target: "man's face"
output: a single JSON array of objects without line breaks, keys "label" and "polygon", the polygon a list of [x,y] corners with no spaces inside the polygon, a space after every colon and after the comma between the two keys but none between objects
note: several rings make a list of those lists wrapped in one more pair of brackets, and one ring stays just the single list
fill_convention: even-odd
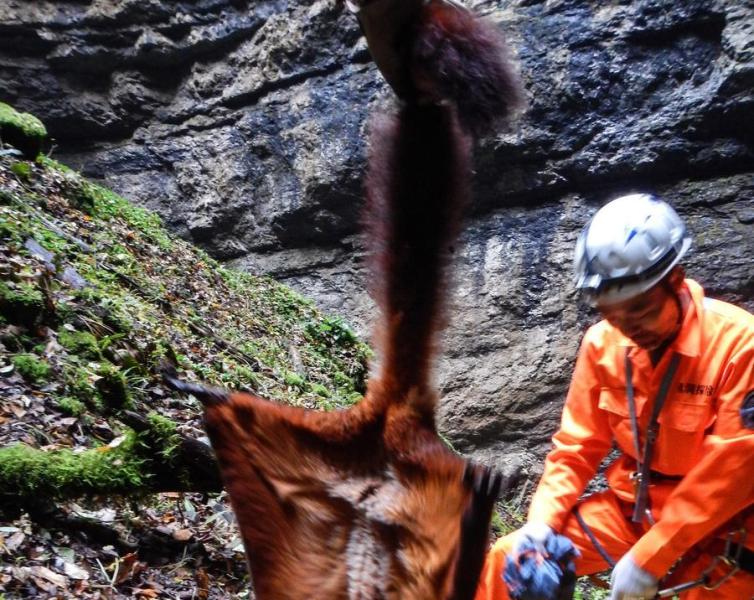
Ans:
[{"label": "man's face", "polygon": [[681,325],[682,310],[679,299],[670,286],[666,285],[657,285],[649,290],[635,297],[618,303],[605,306],[596,306],[604,318],[639,346],[647,350],[654,350],[676,335]]}]

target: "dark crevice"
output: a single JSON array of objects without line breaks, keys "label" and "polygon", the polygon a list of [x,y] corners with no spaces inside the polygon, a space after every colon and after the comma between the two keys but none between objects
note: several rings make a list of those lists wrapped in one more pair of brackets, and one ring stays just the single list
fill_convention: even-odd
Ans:
[{"label": "dark crevice", "polygon": [[[213,116],[213,112],[219,107],[235,110],[255,106],[260,100],[268,95],[300,84],[310,79],[327,76],[341,70],[343,66],[336,63],[332,63],[323,67],[298,72],[268,83],[248,92],[241,93],[231,97],[220,99],[214,102],[206,104],[193,110],[160,117],[163,123],[174,125],[179,125],[197,116]],[[208,125],[205,129],[213,125]]]},{"label": "dark crevice", "polygon": [[234,96],[221,101],[221,105],[230,108],[235,109],[255,105],[261,98],[274,92],[289,88],[304,82],[309,79],[331,75],[342,68],[341,64],[335,63],[330,64],[319,68],[298,72],[261,86],[255,90]]},{"label": "dark crevice", "polygon": [[94,47],[101,50],[100,54],[95,55],[90,52],[86,54],[78,53],[71,56],[52,56],[48,59],[51,66],[61,72],[89,72],[93,74],[109,73],[115,70],[138,68],[149,70],[174,68],[186,65],[199,60],[207,60],[233,51],[242,42],[252,38],[263,24],[263,20],[259,19],[243,28],[234,31],[222,37],[198,42],[190,46],[166,49],[161,47],[151,50],[133,51],[134,40],[130,40],[125,52],[83,42],[81,47],[90,49]]},{"label": "dark crevice", "polygon": [[[470,213],[473,217],[478,218],[503,208],[527,206],[528,207],[546,204],[557,198],[572,194],[584,196],[597,195],[621,189],[632,190],[636,188],[637,181],[641,181],[643,187],[656,187],[674,185],[686,181],[703,181],[735,176],[754,172],[754,158],[750,157],[724,164],[706,165],[689,165],[687,169],[648,171],[644,173],[635,172],[623,174],[617,174],[608,172],[582,178],[578,182],[573,180],[529,190],[524,190],[507,193],[498,202],[473,202]],[[492,197],[491,193],[477,192],[474,197]]]},{"label": "dark crevice", "polygon": [[719,44],[722,38],[722,34],[726,23],[725,15],[721,13],[712,13],[696,19],[675,23],[666,27],[652,27],[631,30],[624,35],[624,39],[632,43],[649,47],[661,47],[672,45],[679,38],[690,35],[705,40]]}]

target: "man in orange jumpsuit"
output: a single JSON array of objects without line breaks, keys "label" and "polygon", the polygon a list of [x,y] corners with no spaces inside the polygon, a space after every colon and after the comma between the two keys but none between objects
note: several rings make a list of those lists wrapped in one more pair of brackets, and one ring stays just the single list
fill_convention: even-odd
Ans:
[{"label": "man in orange jumpsuit", "polygon": [[[510,596],[502,573],[525,542],[541,549],[550,535],[567,535],[581,554],[576,563],[576,575],[597,573],[613,567],[610,600],[655,599],[658,589],[704,579],[704,583],[679,592],[682,599],[748,600],[754,597],[754,398],[754,315],[729,304],[707,298],[699,284],[685,277],[679,262],[691,243],[682,221],[669,205],[648,195],[636,194],[615,199],[597,212],[578,240],[576,251],[576,285],[589,296],[604,319],[589,329],[583,338],[559,428],[523,528],[499,540],[488,555],[475,600],[502,600]],[[607,469],[608,490],[581,499],[583,491],[614,444],[621,453]]]}]

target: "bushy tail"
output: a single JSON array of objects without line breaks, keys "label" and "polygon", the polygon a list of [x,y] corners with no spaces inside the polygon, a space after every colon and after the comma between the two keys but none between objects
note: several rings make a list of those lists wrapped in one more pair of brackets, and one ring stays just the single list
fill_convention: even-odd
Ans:
[{"label": "bushy tail", "polygon": [[[411,44],[404,56],[409,62],[414,93],[403,97],[404,103],[397,115],[379,117],[372,124],[368,181],[368,219],[375,262],[375,297],[382,311],[382,325],[378,330],[377,344],[381,351],[381,381],[390,394],[405,397],[411,388],[428,389],[434,339],[441,328],[445,298],[448,293],[446,268],[470,188],[470,133],[482,131],[496,121],[510,116],[520,105],[523,94],[499,32],[448,0],[433,0],[422,8],[412,27]],[[411,397],[431,404],[431,394],[418,393]],[[434,406],[416,407],[429,416]]]},{"label": "bushy tail", "polygon": [[445,290],[445,267],[460,219],[460,214],[468,195],[469,141],[460,131],[453,109],[449,106],[432,104],[423,106],[409,105],[402,108],[396,117],[382,117],[373,123],[370,164],[367,187],[370,234],[374,245],[375,275],[373,281],[380,286],[372,291],[382,311],[382,326],[378,331],[377,341],[382,353],[381,371],[388,388],[395,393],[404,393],[414,386],[424,387],[428,379],[434,336],[440,328]]}]

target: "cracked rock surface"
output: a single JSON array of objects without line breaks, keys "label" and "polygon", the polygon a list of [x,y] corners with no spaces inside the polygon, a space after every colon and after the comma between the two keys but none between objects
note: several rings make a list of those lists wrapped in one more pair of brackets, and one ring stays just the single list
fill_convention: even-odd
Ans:
[{"label": "cracked rock surface", "polygon": [[[687,270],[714,295],[754,309],[754,118],[754,6],[739,0],[497,0],[467,1],[506,31],[519,57],[530,106],[516,129],[481,139],[476,152],[475,202],[457,254],[455,304],[437,377],[443,392],[441,427],[457,448],[527,477],[555,427],[580,338],[594,317],[570,290],[571,252],[576,235],[590,214],[607,198],[630,191],[653,190],[668,198],[686,219],[695,241]],[[257,273],[266,272],[314,298],[322,307],[347,317],[364,333],[374,312],[365,291],[363,252],[358,235],[368,111],[389,101],[390,95],[371,63],[354,20],[333,0],[298,2],[283,0],[156,0],[24,1],[0,0],[0,99],[42,117],[57,144],[56,156],[141,204],[157,210],[171,227],[225,261]]]}]

